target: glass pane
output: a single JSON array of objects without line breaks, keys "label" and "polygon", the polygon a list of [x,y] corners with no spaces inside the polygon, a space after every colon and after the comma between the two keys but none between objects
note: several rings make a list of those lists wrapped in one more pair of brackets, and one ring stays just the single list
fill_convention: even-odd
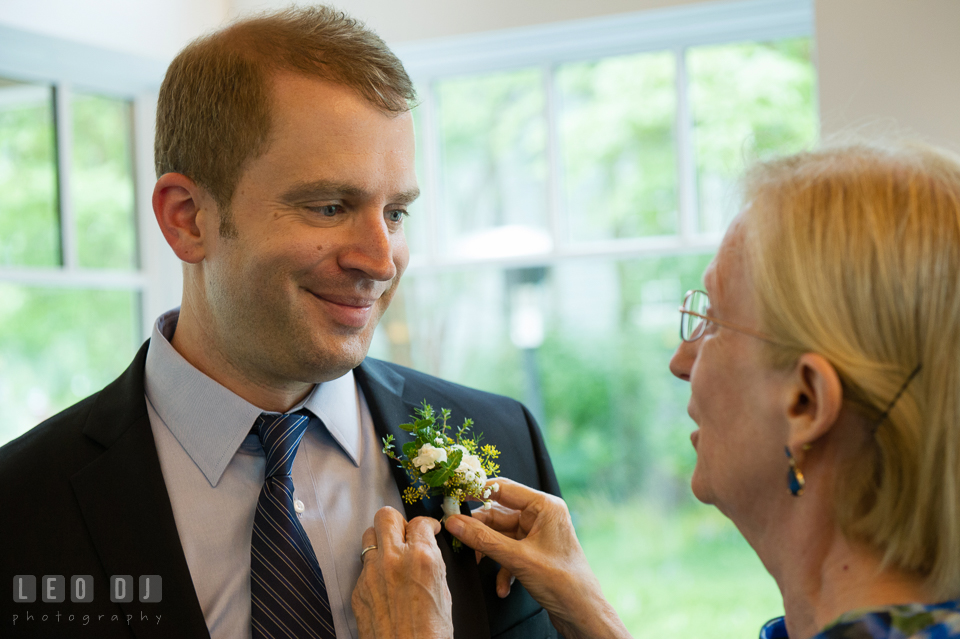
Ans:
[{"label": "glass pane", "polygon": [[137,265],[133,166],[132,161],[132,116],[130,102],[91,95],[75,94],[72,100],[73,144],[72,188],[77,238],[78,261],[82,267],[123,269],[128,270],[135,269]]},{"label": "glass pane", "polygon": [[426,152],[423,131],[422,113],[420,108],[414,108],[412,112],[416,143],[415,169],[421,194],[420,198],[408,207],[409,216],[404,220],[404,230],[410,252],[412,256],[426,255],[427,251],[427,236],[426,199],[430,187],[427,183],[425,156]]},{"label": "glass pane", "polygon": [[698,178],[699,230],[707,233],[723,231],[740,207],[737,189],[737,181],[745,165],[755,159],[793,152],[812,146],[817,140],[818,124],[815,97],[815,72],[811,58],[811,42],[808,37],[768,43],[747,43],[689,49],[687,55],[695,133]]},{"label": "glass pane", "polygon": [[566,219],[569,237],[576,241],[674,234],[678,228],[677,167],[673,129],[676,109],[675,54],[665,52],[608,58],[600,61],[560,65],[556,74],[556,84],[560,100],[560,125]]},{"label": "glass pane", "polygon": [[485,257],[547,252],[552,246],[547,227],[547,190],[546,128],[542,77],[539,70],[533,69],[439,81],[435,87],[439,110],[441,153],[441,223],[443,230],[440,253],[462,257]]},{"label": "glass pane", "polygon": [[98,390],[111,381],[127,367],[140,342],[139,293],[128,291],[76,290],[31,287],[0,283],[0,444],[5,443],[55,413]]},{"label": "glass pane", "polygon": [[679,341],[679,307],[684,291],[698,287],[710,255],[689,255],[627,260],[578,260],[546,268],[499,269],[490,267],[408,276],[401,286],[401,304],[391,306],[381,326],[377,354],[460,383],[521,399],[535,413],[543,428],[564,495],[570,505],[583,546],[605,592],[635,636],[695,636],[708,626],[711,636],[733,639],[755,636],[763,622],[783,611],[778,589],[748,545],[724,515],[694,500],[688,485],[696,457],[688,437],[695,427],[686,413],[690,386],[669,374],[668,362]]},{"label": "glass pane", "polygon": [[0,266],[55,266],[60,264],[60,244],[54,115],[52,89],[48,86],[17,83],[0,78]]}]

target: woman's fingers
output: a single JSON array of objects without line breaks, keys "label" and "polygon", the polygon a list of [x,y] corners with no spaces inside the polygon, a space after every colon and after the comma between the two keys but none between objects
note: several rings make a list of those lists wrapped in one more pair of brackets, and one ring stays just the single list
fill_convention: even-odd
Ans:
[{"label": "woman's fingers", "polygon": [[423,543],[429,543],[435,545],[435,537],[442,529],[440,522],[435,518],[421,516],[415,518],[408,523],[406,527],[406,536],[408,544],[413,540]]},{"label": "woman's fingers", "polygon": [[439,522],[431,518],[418,517],[407,523],[400,513],[390,508],[384,508],[376,513],[374,527],[365,531],[361,539],[362,548],[376,545],[378,549],[369,551],[363,558],[363,568],[352,598],[354,613],[357,619],[360,639],[394,639],[398,636],[432,639],[451,639],[453,635],[450,592],[446,582],[446,570],[435,536],[440,530]]},{"label": "woman's fingers", "polygon": [[489,510],[483,509],[479,509],[472,511],[472,516],[489,527],[505,535],[515,539],[518,538],[520,516],[520,512],[495,503]]},{"label": "woman's fingers", "polygon": [[518,483],[506,478],[498,478],[487,482],[486,486],[492,488],[493,484],[499,485],[499,490],[491,492],[490,499],[500,503],[508,508],[520,511],[525,510],[533,502],[546,494]]},{"label": "woman's fingers", "polygon": [[511,588],[515,580],[515,578],[511,572],[505,567],[501,567],[496,579],[496,585],[497,593],[500,598],[505,598],[510,594]]},{"label": "woman's fingers", "polygon": [[389,507],[383,507],[375,513],[374,524],[376,539],[375,544],[378,545],[378,551],[382,553],[389,550],[401,548],[405,541],[406,519],[396,510]]},{"label": "woman's fingers", "polygon": [[475,519],[461,515],[456,515],[447,519],[445,523],[447,530],[466,545],[490,557],[502,565],[512,565],[511,544],[516,545],[516,541],[488,527]]},{"label": "woman's fingers", "polygon": [[[371,546],[377,546],[377,535],[374,527],[369,527],[363,534],[361,540],[361,554],[363,550]],[[375,549],[362,554],[361,559],[363,563],[369,558],[368,555],[378,551]]]}]

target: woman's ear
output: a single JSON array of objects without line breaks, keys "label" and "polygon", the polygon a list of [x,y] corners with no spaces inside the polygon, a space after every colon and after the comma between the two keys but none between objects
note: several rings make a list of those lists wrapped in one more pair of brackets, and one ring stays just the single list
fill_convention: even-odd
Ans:
[{"label": "woman's ear", "polygon": [[793,451],[800,449],[827,434],[837,421],[842,407],[843,397],[843,388],[836,370],[823,356],[813,353],[804,353],[799,359],[790,378],[786,403],[786,416],[788,424],[788,437],[787,446]]},{"label": "woman's ear", "polygon": [[155,215],[161,231],[166,240],[181,261],[194,264],[201,262],[206,254],[205,242],[209,241],[211,214],[215,222],[217,213],[212,200],[206,192],[187,176],[177,173],[167,173],[157,179],[152,200]]}]

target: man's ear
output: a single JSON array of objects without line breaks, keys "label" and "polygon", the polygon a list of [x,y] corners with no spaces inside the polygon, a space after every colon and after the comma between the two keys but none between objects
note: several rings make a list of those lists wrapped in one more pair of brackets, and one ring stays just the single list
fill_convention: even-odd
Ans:
[{"label": "man's ear", "polygon": [[166,240],[180,260],[189,263],[198,263],[204,259],[206,252],[205,241],[209,241],[208,235],[216,226],[210,216],[216,216],[215,205],[209,195],[190,178],[180,173],[166,173],[157,179],[152,200],[155,217]]},{"label": "man's ear", "polygon": [[788,423],[788,438],[787,445],[794,453],[828,433],[837,421],[842,407],[843,395],[842,385],[836,370],[823,356],[813,353],[804,353],[798,360],[791,377],[786,404],[786,415]]}]

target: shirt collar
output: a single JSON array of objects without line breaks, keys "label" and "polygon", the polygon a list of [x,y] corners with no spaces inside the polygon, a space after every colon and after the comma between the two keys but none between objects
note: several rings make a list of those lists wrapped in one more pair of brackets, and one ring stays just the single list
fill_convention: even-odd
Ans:
[{"label": "shirt collar", "polygon": [[[144,380],[146,397],[157,414],[212,485],[216,486],[230,461],[248,434],[262,410],[226,388],[191,365],[170,344],[179,316],[179,308],[160,316],[154,326],[146,359]],[[358,468],[360,441],[359,397],[352,371],[337,379],[316,385],[309,395],[290,412],[305,408],[321,419],[332,437]]]}]

